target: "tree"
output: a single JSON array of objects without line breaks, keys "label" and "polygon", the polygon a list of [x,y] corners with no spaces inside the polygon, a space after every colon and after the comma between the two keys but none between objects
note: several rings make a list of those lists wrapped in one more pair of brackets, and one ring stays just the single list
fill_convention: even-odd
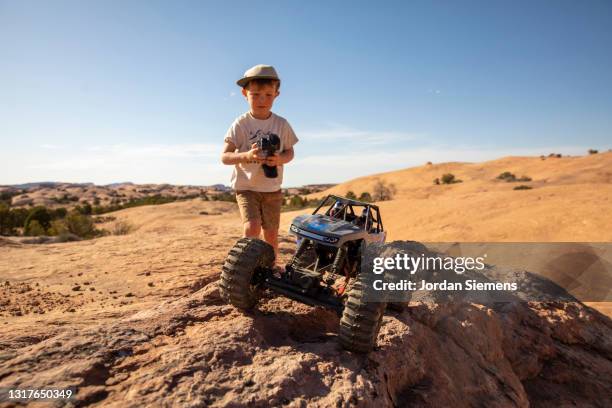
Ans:
[{"label": "tree", "polygon": [[67,231],[76,235],[83,238],[91,238],[95,236],[97,232],[95,228],[94,224],[90,217],[75,211],[71,211],[66,217],[63,221]]},{"label": "tree", "polygon": [[8,205],[7,206],[4,202],[0,202],[0,235],[12,235],[14,231],[14,223],[13,225],[14,220],[13,215]]},{"label": "tree", "polygon": [[376,181],[374,188],[374,195],[373,197],[375,201],[382,201],[391,200],[396,192],[396,187],[392,184],[387,184],[380,179]]},{"label": "tree", "polygon": [[16,208],[11,210],[11,212],[13,219],[13,227],[24,227],[25,225],[26,220],[30,213],[31,212],[27,209],[23,208]]},{"label": "tree", "polygon": [[42,227],[40,223],[36,220],[35,219],[30,221],[25,231],[25,235],[34,236],[38,236],[45,235],[46,233],[46,229]]},{"label": "tree", "polygon": [[295,208],[303,208],[305,205],[305,201],[301,196],[297,195],[294,196],[293,195],[289,201],[289,206]]},{"label": "tree", "polygon": [[85,215],[91,215],[93,210],[91,205],[88,201],[84,201],[80,212]]},{"label": "tree", "polygon": [[46,207],[41,206],[37,206],[30,210],[29,214],[26,219],[24,225],[25,231],[28,236],[29,224],[34,220],[38,222],[39,226],[46,230],[51,226],[51,222],[52,218]]},{"label": "tree", "polygon": [[63,218],[67,215],[67,211],[66,208],[62,207],[58,207],[60,208],[55,209],[53,213],[53,218],[55,219],[59,218]]},{"label": "tree", "polygon": [[360,196],[359,197],[359,201],[366,202],[371,202],[373,201],[372,197],[369,192],[362,192]]}]

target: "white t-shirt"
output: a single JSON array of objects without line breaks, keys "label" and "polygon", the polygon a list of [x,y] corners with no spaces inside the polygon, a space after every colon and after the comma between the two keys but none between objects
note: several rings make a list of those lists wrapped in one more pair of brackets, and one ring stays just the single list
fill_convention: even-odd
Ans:
[{"label": "white t-shirt", "polygon": [[[286,119],[273,113],[268,119],[262,120],[254,118],[249,111],[236,119],[229,128],[223,141],[234,143],[237,152],[246,152],[251,150],[251,145],[258,142],[264,135],[276,134],[280,139],[280,152],[287,150],[297,143],[298,139]],[[260,192],[277,192],[281,187],[283,175],[283,165],[277,166],[278,178],[266,178],[261,163],[253,162],[240,163],[235,165],[231,180],[231,185],[234,190],[248,190]]]}]

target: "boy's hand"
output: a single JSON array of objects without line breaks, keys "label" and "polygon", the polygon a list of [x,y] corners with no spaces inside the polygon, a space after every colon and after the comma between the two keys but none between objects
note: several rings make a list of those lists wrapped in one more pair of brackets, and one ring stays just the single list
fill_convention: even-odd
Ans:
[{"label": "boy's hand", "polygon": [[279,153],[277,152],[275,152],[273,156],[268,156],[270,157],[265,158],[264,163],[269,166],[273,167],[277,166],[281,164],[280,161]]},{"label": "boy's hand", "polygon": [[246,159],[249,161],[254,161],[259,163],[263,163],[264,161],[261,150],[259,149],[256,143],[253,143],[250,150],[246,153]]}]

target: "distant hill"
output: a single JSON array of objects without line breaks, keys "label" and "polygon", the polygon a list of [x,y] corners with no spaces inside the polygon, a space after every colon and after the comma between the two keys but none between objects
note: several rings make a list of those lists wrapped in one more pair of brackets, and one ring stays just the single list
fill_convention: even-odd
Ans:
[{"label": "distant hill", "polygon": [[[431,164],[357,178],[307,197],[318,198],[330,193],[344,195],[351,190],[358,196],[363,192],[373,193],[377,181],[395,185],[396,193],[392,201],[379,202],[385,227],[388,231],[388,238],[424,241],[493,241],[612,241],[612,213],[607,209],[612,208],[612,151],[584,156],[560,157],[507,157],[480,163],[462,163],[458,162]],[[463,182],[447,185],[436,185],[433,180],[450,173]],[[496,177],[505,172],[509,172],[520,178],[524,176],[532,179],[528,182],[507,182]],[[283,219],[286,225],[294,213],[285,213]],[[513,190],[520,185],[524,185],[532,189]]]}]

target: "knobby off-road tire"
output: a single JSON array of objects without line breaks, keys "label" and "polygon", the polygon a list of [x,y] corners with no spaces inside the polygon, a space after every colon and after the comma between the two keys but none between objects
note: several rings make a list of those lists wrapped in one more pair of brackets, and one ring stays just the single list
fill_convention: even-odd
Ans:
[{"label": "knobby off-road tire", "polygon": [[367,353],[376,345],[376,341],[380,328],[386,307],[386,303],[382,302],[365,302],[364,297],[367,283],[361,274],[359,274],[349,289],[347,298],[340,322],[339,333],[339,340],[342,346],[349,350],[361,353]]},{"label": "knobby off-road tire", "polygon": [[253,276],[256,270],[263,267],[272,267],[275,256],[273,248],[267,243],[261,240],[253,238],[241,238],[229,252],[222,269],[220,284],[220,294],[223,299],[230,304],[242,310],[248,310],[253,308],[259,299],[259,294],[257,289],[253,284]]}]

